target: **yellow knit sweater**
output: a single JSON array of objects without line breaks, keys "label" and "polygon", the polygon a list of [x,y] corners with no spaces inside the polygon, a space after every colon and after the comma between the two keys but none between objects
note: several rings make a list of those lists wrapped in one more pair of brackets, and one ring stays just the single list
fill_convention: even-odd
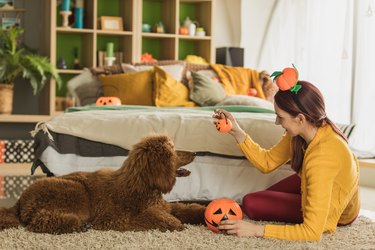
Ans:
[{"label": "yellow knit sweater", "polygon": [[[343,224],[349,223],[358,215],[360,208],[360,201],[358,192],[359,172],[358,162],[355,156],[351,152],[346,142],[332,130],[331,126],[327,125],[319,128],[317,133],[306,149],[301,174],[300,172],[301,184],[303,223],[294,225],[265,225],[264,237],[293,240],[320,240],[323,232],[335,232],[338,223]],[[257,144],[248,136],[244,142],[239,144],[239,146],[249,161],[251,161],[255,167],[265,174],[276,169],[290,159],[291,151],[291,137],[286,133],[277,145],[268,150],[262,148]]]}]

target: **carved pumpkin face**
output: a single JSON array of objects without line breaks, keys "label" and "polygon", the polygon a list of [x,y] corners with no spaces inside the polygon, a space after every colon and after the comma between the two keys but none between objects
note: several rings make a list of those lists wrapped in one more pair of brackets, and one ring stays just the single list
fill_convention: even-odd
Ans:
[{"label": "carved pumpkin face", "polygon": [[205,211],[205,221],[208,227],[213,231],[218,233],[219,231],[217,227],[219,223],[223,220],[241,220],[243,216],[242,211],[239,205],[236,201],[230,199],[224,198],[220,198],[222,199],[217,199],[208,204],[208,205]]},{"label": "carved pumpkin face", "polygon": [[121,104],[121,100],[117,97],[102,97],[98,98],[96,102],[96,106],[120,106]]},{"label": "carved pumpkin face", "polygon": [[228,132],[232,129],[232,122],[229,120],[224,118],[222,119],[218,119],[215,123],[216,128],[218,131],[223,133]]}]

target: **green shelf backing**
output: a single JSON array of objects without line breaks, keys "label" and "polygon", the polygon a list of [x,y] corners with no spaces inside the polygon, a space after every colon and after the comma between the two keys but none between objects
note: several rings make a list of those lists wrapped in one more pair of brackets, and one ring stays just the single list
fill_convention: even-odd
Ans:
[{"label": "green shelf backing", "polygon": [[67,65],[68,69],[73,69],[74,61],[74,54],[76,48],[78,51],[78,57],[80,62],[82,63],[83,53],[82,48],[83,50],[83,39],[82,35],[78,34],[57,33],[56,58],[58,61],[60,57],[64,58]]},{"label": "green shelf backing", "polygon": [[104,16],[121,16],[120,9],[121,9],[121,5],[120,0],[98,0],[97,4],[97,17]]},{"label": "green shelf backing", "polygon": [[62,97],[66,97],[67,95],[67,82],[71,79],[77,75],[71,74],[60,74],[62,81],[63,82],[60,89],[56,88],[56,96]]},{"label": "green shelf backing", "polygon": [[156,1],[144,0],[143,2],[142,17],[142,21],[143,25],[145,23],[152,25],[161,21],[162,20],[161,16],[162,10],[162,4],[160,1]]},{"label": "green shelf backing", "polygon": [[113,43],[114,45],[114,51],[119,51],[120,38],[115,36],[97,36],[97,51],[106,51],[107,43]]},{"label": "green shelf backing", "polygon": [[196,4],[192,3],[188,3],[182,2],[180,4],[180,15],[179,19],[181,26],[186,18],[187,17],[189,17],[190,20],[195,21],[196,21]]},{"label": "green shelf backing", "polygon": [[197,55],[196,43],[195,42],[182,40],[182,41],[179,42],[179,57],[178,55],[179,60],[183,60],[185,59],[187,55]]},{"label": "green shelf backing", "polygon": [[154,58],[159,59],[161,58],[161,54],[160,56],[161,50],[161,43],[162,41],[160,39],[144,38],[142,40],[142,54],[144,53],[148,53],[152,55]]}]

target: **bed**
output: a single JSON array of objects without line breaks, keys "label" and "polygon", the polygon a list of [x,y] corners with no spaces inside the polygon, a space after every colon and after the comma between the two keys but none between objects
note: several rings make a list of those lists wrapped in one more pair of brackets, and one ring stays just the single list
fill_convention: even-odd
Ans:
[{"label": "bed", "polygon": [[253,167],[245,158],[231,135],[218,132],[213,124],[214,120],[212,116],[214,108],[222,108],[231,111],[241,126],[257,142],[263,147],[268,148],[278,142],[284,132],[282,128],[274,124],[275,116],[272,110],[258,107],[240,106],[230,106],[183,108],[166,108],[142,106],[123,105],[118,107],[110,106],[95,107],[91,106],[72,108],[67,112],[48,121],[38,124],[33,132],[35,147],[35,158],[33,168],[40,166],[50,175],[61,175],[76,171],[94,171],[104,167],[116,169],[121,166],[132,146],[145,136],[151,133],[166,133],[172,138],[177,149],[197,152],[197,158],[185,167],[191,171],[190,177],[178,178],[174,189],[164,197],[169,201],[194,200],[211,200],[221,197],[227,197],[240,202],[245,193],[262,190],[293,173],[290,166],[286,165],[267,175],[263,174]]}]

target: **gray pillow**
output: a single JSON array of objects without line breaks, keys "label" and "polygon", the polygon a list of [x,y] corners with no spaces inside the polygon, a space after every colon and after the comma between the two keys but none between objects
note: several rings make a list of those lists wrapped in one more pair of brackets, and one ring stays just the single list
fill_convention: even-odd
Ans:
[{"label": "gray pillow", "polygon": [[89,84],[84,84],[76,88],[75,91],[76,94],[79,99],[81,107],[82,106],[95,104],[97,99],[102,96],[104,95],[103,90],[101,86],[97,86],[96,84],[88,83]]},{"label": "gray pillow", "polygon": [[202,106],[213,106],[224,99],[226,95],[225,91],[221,84],[216,81],[211,79],[205,75],[198,72],[191,72],[192,80],[192,86],[190,86],[190,99]]},{"label": "gray pillow", "polygon": [[253,106],[274,110],[274,108],[273,104],[269,101],[262,99],[258,97],[242,95],[229,95],[226,97],[220,102],[216,104],[217,106],[230,105],[240,105]]},{"label": "gray pillow", "polygon": [[98,79],[89,69],[85,68],[82,73],[74,77],[68,81],[67,86],[69,92],[73,98],[75,98],[77,106],[81,106],[91,104],[96,102],[96,99],[93,103],[93,98],[97,98],[102,95],[102,88],[100,83]]}]

